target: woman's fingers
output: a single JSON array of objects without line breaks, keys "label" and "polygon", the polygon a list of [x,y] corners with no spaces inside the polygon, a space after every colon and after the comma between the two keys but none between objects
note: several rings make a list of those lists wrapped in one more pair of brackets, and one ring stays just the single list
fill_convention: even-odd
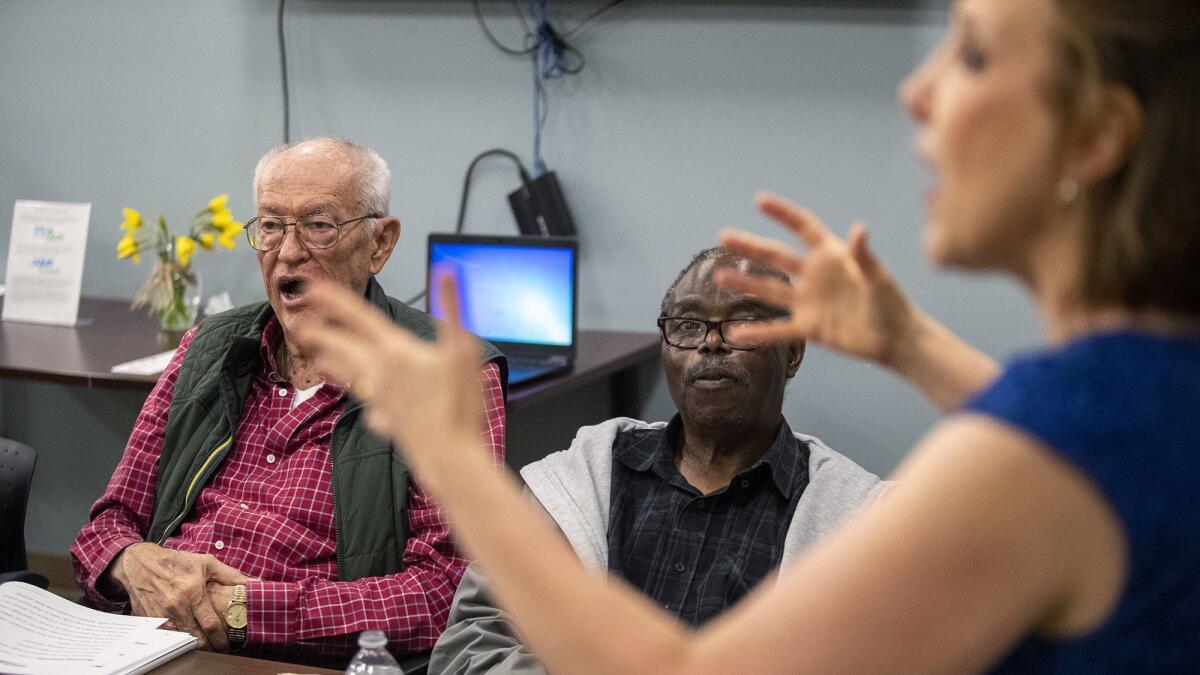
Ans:
[{"label": "woman's fingers", "polygon": [[319,369],[327,376],[338,382],[347,383],[355,389],[355,394],[365,400],[371,396],[361,388],[373,386],[363,382],[365,375],[371,371],[369,347],[362,339],[340,327],[327,325],[306,326],[300,333],[300,342],[313,352]]},{"label": "woman's fingers", "polygon": [[761,192],[756,195],[755,200],[762,212],[783,225],[793,232],[811,249],[820,245],[833,234],[814,213],[780,196],[766,192]]},{"label": "woman's fingers", "polygon": [[437,275],[436,281],[439,291],[437,301],[446,322],[439,328],[438,344],[447,353],[446,358],[451,359],[461,369],[474,370],[479,359],[478,344],[473,340],[473,336],[463,328],[456,277],[451,273],[443,272]]},{"label": "woman's fingers", "polygon": [[399,349],[388,349],[389,353],[405,353],[417,346],[418,338],[393,329],[391,324],[381,313],[358,296],[344,288],[328,282],[312,283],[309,296],[321,320],[312,325],[302,326],[298,339],[315,353],[318,366],[327,376],[349,385],[356,396],[364,401],[371,398],[378,384],[371,376],[379,368],[380,352],[386,345],[400,343]]},{"label": "woman's fingers", "polygon": [[848,237],[848,244],[852,257],[865,276],[870,279],[876,278],[882,270],[882,264],[869,248],[867,230],[860,220],[852,225]]},{"label": "woman's fingers", "polygon": [[796,289],[790,284],[774,277],[746,274],[737,269],[725,267],[716,269],[713,274],[713,278],[716,283],[728,291],[753,296],[765,303],[786,309],[790,308],[796,297]]},{"label": "woman's fingers", "polygon": [[437,281],[439,288],[439,295],[438,300],[442,314],[446,319],[445,330],[439,334],[439,343],[459,356],[468,346],[475,347],[469,339],[470,336],[462,326],[462,319],[456,277],[447,271],[438,275]]},{"label": "woman's fingers", "polygon": [[[341,328],[349,334],[356,335],[371,343],[377,343],[383,338],[388,337],[391,322],[360,296],[341,286],[329,281],[316,281],[311,283],[308,290],[310,298],[322,323],[328,326]],[[414,336],[406,336],[401,339],[419,340]]]},{"label": "woman's fingers", "polygon": [[792,275],[802,273],[804,257],[796,250],[777,240],[732,228],[723,228],[719,233],[720,243],[735,254],[753,259]]},{"label": "woman's fingers", "polygon": [[394,422],[393,418],[382,409],[369,405],[363,418],[368,428],[374,433],[382,437],[395,437],[396,431],[393,427]]},{"label": "woman's fingers", "polygon": [[439,290],[438,303],[445,320],[454,327],[461,327],[462,323],[461,318],[457,285],[454,275],[449,272],[442,272],[437,275],[437,282]]},{"label": "woman's fingers", "polygon": [[731,338],[741,341],[759,342],[764,344],[788,342],[798,339],[808,339],[809,328],[801,322],[799,317],[793,316],[772,321],[748,323],[729,329]]}]

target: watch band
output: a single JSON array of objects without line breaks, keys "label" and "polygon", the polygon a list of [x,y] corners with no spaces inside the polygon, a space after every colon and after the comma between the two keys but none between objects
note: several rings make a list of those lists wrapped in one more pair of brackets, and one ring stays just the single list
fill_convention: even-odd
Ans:
[{"label": "watch band", "polygon": [[244,584],[234,585],[230,602],[226,612],[226,633],[232,648],[237,649],[245,645],[247,634],[246,628],[247,624],[247,590]]}]

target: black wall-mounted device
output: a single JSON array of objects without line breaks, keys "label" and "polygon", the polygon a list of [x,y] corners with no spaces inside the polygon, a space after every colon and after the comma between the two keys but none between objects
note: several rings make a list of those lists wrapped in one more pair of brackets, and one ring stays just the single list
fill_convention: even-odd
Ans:
[{"label": "black wall-mounted device", "polygon": [[560,186],[554,171],[548,171],[508,195],[510,205],[521,234],[529,236],[561,236],[572,237],[576,236],[576,230]]}]

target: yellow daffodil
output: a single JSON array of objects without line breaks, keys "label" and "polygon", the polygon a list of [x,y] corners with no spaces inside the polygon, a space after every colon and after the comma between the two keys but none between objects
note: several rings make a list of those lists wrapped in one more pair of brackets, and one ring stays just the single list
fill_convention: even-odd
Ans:
[{"label": "yellow daffodil", "polygon": [[228,209],[223,209],[213,213],[214,214],[211,221],[213,226],[222,229],[222,230],[233,222],[232,212]]},{"label": "yellow daffodil", "polygon": [[244,229],[243,223],[234,222],[229,226],[222,229],[222,233],[218,239],[219,243],[224,247],[228,249],[233,249],[236,243],[235,239]]},{"label": "yellow daffodil", "polygon": [[191,257],[195,251],[196,243],[192,238],[184,236],[180,236],[175,238],[175,251],[177,260],[182,267],[188,267]]},{"label": "yellow daffodil", "polygon": [[232,249],[235,245],[235,239],[244,229],[244,224],[233,220],[232,213],[227,209],[214,214],[211,222],[212,226],[220,232],[218,239],[219,243],[226,248]]},{"label": "yellow daffodil", "polygon": [[179,237],[172,234],[164,215],[158,215],[157,226],[144,233],[139,230],[146,224],[138,210],[123,208],[124,222],[120,225],[125,234],[117,243],[117,259],[131,258],[135,263],[140,261],[140,252],[149,252],[158,259],[153,270],[134,298],[133,308],[148,307],[155,314],[164,330],[183,330],[192,324],[193,312],[186,303],[187,288],[199,283],[190,268],[190,262],[199,249],[212,250],[218,245],[231,249],[235,247],[235,238],[244,231],[244,224],[235,221],[232,213],[227,207],[229,195],[221,194],[210,200],[204,209],[198,212],[182,230],[185,234]]},{"label": "yellow daffodil", "polygon": [[139,246],[131,231],[124,237],[117,242],[117,259],[123,259],[129,257],[136,263],[140,263]]},{"label": "yellow daffodil", "polygon": [[123,208],[124,222],[121,223],[120,228],[131,234],[143,225],[143,221],[140,212],[131,208]]}]

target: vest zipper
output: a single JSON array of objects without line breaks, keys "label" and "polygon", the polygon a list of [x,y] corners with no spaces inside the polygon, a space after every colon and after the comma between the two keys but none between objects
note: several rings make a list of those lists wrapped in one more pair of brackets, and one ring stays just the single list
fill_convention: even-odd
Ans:
[{"label": "vest zipper", "polygon": [[190,497],[198,482],[215,458],[231,444],[232,440],[232,435],[213,450],[190,481],[184,495],[178,516],[172,520],[157,543],[161,546],[169,536],[174,529],[186,514],[186,506]]},{"label": "vest zipper", "polygon": [[337,504],[337,487],[336,472],[333,459],[333,442],[331,433],[330,453],[331,489],[331,497],[333,512],[332,522],[335,545],[335,558],[339,580],[341,580],[342,573],[341,557],[339,554],[342,542],[339,533],[338,521],[339,515]]},{"label": "vest zipper", "polygon": [[341,552],[343,543],[340,534],[338,521],[340,516],[337,503],[337,496],[338,492],[336,468],[334,457],[336,449],[335,444],[338,428],[346,417],[347,413],[357,409],[351,407],[348,411],[344,405],[343,410],[331,432],[329,457],[330,467],[331,497],[333,512],[332,522],[335,545],[335,556],[338,576],[339,580],[344,580],[342,575],[343,569]]},{"label": "vest zipper", "polygon": [[335,555],[339,580],[343,580],[343,569],[341,552],[343,543],[339,531],[339,516],[337,495],[338,493],[336,468],[334,460],[335,451],[339,448],[335,446],[338,429],[351,413],[357,412],[363,407],[361,403],[351,405],[349,400],[343,405],[343,409],[331,433],[329,458],[330,466],[333,518],[333,529],[335,544]]}]

